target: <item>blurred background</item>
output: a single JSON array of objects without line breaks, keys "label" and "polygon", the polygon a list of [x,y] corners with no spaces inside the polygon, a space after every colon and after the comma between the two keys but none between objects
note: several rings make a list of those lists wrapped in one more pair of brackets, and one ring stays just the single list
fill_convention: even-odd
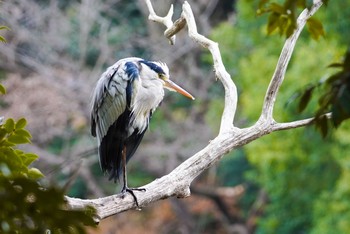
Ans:
[{"label": "blurred background", "polygon": [[[147,20],[149,14],[144,1],[100,0],[13,0],[0,2],[0,25],[7,25],[12,30],[1,32],[8,42],[0,45],[0,81],[7,89],[7,93],[0,101],[1,116],[16,118],[25,117],[28,121],[28,128],[33,136],[32,144],[20,147],[41,156],[35,164],[46,176],[42,183],[54,183],[65,188],[69,196],[84,198],[95,198],[118,193],[121,188],[103,176],[99,166],[96,151],[96,141],[89,133],[89,103],[95,83],[106,68],[121,58],[135,56],[151,60],[166,62],[170,69],[171,78],[195,96],[196,100],[192,101],[174,93],[167,92],[165,99],[152,118],[150,128],[137,152],[128,165],[129,185],[139,187],[169,172],[186,159],[205,146],[218,133],[220,116],[223,108],[223,89],[221,83],[216,81],[214,76],[211,55],[189,39],[185,31],[179,32],[175,46],[171,46],[163,36],[164,26]],[[201,175],[191,186],[192,196],[185,199],[172,198],[154,204],[139,211],[129,211],[109,218],[101,222],[98,229],[90,229],[91,233],[350,233],[350,123],[343,123],[341,127],[324,138],[312,127],[273,133],[228,154],[218,164]],[[239,103],[235,123],[238,127],[247,127],[255,123],[260,113],[264,95],[285,39],[277,35],[267,36],[266,31],[267,16],[256,17],[257,1],[249,0],[194,0],[189,2],[194,12],[199,32],[219,43],[225,65],[239,89]],[[326,36],[314,41],[307,32],[303,32],[298,42],[277,101],[274,114],[277,121],[290,121],[312,116],[318,100],[312,100],[306,111],[301,114],[297,111],[297,102],[291,101],[296,92],[309,84],[330,75],[333,71],[327,67],[330,63],[339,62],[350,43],[350,0],[330,3],[315,15],[324,25]],[[171,3],[175,5],[174,21],[180,16],[182,0],[153,0],[153,5],[158,15],[166,15]]]}]

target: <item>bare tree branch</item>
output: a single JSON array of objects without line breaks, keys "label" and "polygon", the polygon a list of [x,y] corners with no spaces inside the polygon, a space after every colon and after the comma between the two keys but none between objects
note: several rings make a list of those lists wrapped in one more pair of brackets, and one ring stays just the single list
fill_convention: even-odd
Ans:
[{"label": "bare tree branch", "polygon": [[[172,4],[168,12],[168,14],[164,17],[157,16],[153,8],[152,4],[150,0],[145,0],[146,3],[150,13],[149,16],[149,20],[151,20],[160,23],[164,25],[168,28],[170,28],[173,24],[172,18],[173,14],[173,6]],[[175,42],[176,36],[174,35],[170,37],[168,37],[168,38],[171,45],[175,44]]]},{"label": "bare tree branch", "polygon": [[221,120],[220,133],[221,134],[227,131],[231,131],[233,128],[233,120],[235,115],[237,104],[237,88],[232,80],[230,75],[223,64],[220,51],[217,43],[205,37],[197,32],[197,28],[195,20],[190,6],[186,0],[183,5],[183,16],[186,20],[188,27],[188,31],[189,37],[193,39],[194,41],[210,51],[212,55],[214,65],[214,69],[216,77],[221,81],[225,89],[225,105],[223,113]]},{"label": "bare tree branch", "polygon": [[266,93],[262,111],[261,118],[265,121],[273,122],[273,110],[277,95],[280,87],[284,79],[287,67],[294,50],[296,42],[298,38],[308,19],[320,8],[322,4],[322,0],[314,1],[314,4],[309,11],[309,9],[304,9],[297,19],[297,24],[296,28],[294,32],[286,41],[283,48],[280,56],[274,73]]},{"label": "bare tree branch", "polygon": [[[310,124],[313,119],[300,120],[288,123],[276,123],[273,119],[272,114],[275,101],[279,88],[283,81],[285,72],[297,39],[308,18],[312,16],[319,8],[322,4],[321,0],[315,2],[310,10],[305,9],[298,18],[296,30],[286,42],[282,51],[280,59],[277,65],[275,73],[268,88],[263,106],[263,112],[256,124],[248,128],[241,129],[233,127],[233,121],[236,110],[237,100],[237,92],[236,87],[224,66],[222,61],[218,44],[198,33],[195,20],[190,5],[185,1],[183,5],[183,10],[180,19],[173,24],[167,23],[167,31],[166,36],[172,36],[183,28],[186,22],[188,29],[188,35],[198,44],[209,50],[212,55],[216,77],[221,81],[225,89],[225,106],[222,117],[219,135],[215,139],[211,140],[207,146],[189,158],[168,174],[142,187],[147,190],[143,192],[135,192],[140,206],[142,207],[159,200],[174,196],[179,197],[186,197],[190,195],[190,185],[195,178],[205,170],[210,167],[222,158],[225,154],[238,147],[245,145],[254,140],[270,133],[274,131],[304,126]],[[120,194],[110,196],[96,199],[85,200],[74,198],[66,197],[68,205],[71,209],[79,209],[89,205],[94,207],[97,211],[96,222],[110,216],[136,207],[133,197],[128,193],[124,197]],[[147,5],[152,16],[151,19],[164,24],[164,21],[170,22],[169,20],[172,14],[168,13],[167,19],[162,18],[157,16],[154,11],[150,0],[146,0]]]},{"label": "bare tree branch", "polygon": [[[290,129],[295,128],[301,127],[309,125],[314,122],[315,118],[313,117],[311,118],[300,120],[290,122],[282,123],[275,123],[272,125],[273,131],[286,130]],[[329,119],[330,119],[332,115],[331,113],[328,113],[323,116],[325,116]]]}]

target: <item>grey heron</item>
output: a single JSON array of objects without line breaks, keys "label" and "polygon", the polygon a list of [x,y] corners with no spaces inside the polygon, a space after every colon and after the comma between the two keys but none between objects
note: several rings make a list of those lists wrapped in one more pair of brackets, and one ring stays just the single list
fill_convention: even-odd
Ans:
[{"label": "grey heron", "polygon": [[119,60],[105,71],[98,81],[93,94],[91,110],[91,134],[97,138],[99,160],[102,171],[109,175],[109,180],[117,181],[123,171],[123,186],[121,191],[123,195],[127,192],[132,195],[138,207],[138,202],[133,190],[144,191],[144,189],[129,188],[127,184],[127,179],[126,164],[134,154],[140,143],[148,127],[150,119],[153,113],[163,99],[164,95],[164,88],[177,92],[189,98],[194,99],[192,95],[176,84],[169,79],[169,70],[166,64],[161,62],[148,61],[140,58],[132,57]]}]

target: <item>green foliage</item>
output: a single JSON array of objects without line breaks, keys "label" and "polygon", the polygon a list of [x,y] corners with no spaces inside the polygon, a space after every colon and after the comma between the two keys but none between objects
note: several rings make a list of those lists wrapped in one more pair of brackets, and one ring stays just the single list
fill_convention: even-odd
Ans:
[{"label": "green foliage", "polygon": [[[325,141],[313,128],[300,129],[274,133],[251,143],[243,148],[251,167],[247,175],[250,180],[263,188],[267,193],[270,201],[267,205],[257,227],[257,233],[349,233],[349,196],[350,192],[349,179],[350,152],[349,123],[345,122],[333,134],[328,136]],[[215,29],[211,37],[220,44],[223,59],[228,70],[234,72],[233,78],[239,89],[239,104],[237,113],[236,124],[247,125],[255,123],[260,114],[264,95],[274,71],[283,42],[282,37],[263,37],[266,24],[263,17],[254,18],[254,13],[249,1],[238,1],[237,10],[238,14],[237,23],[233,26],[227,23],[221,25]],[[318,106],[318,99],[313,97],[322,95],[325,89],[320,87],[313,87],[310,83],[327,83],[319,77],[330,77],[333,73],[326,67],[332,61],[339,61],[343,54],[345,46],[339,44],[339,38],[344,36],[333,31],[333,35],[328,33],[326,38],[316,41],[302,34],[298,42],[287,71],[286,77],[278,95],[274,111],[275,119],[282,122],[305,118],[313,116]],[[324,24],[324,29],[337,27],[336,22],[324,20],[329,12],[340,14],[334,10],[336,6],[329,4],[327,8],[327,12],[321,11],[317,13],[317,17],[321,19]],[[290,101],[290,97],[295,95],[295,90],[304,90],[299,92],[298,98],[304,99],[302,103]],[[225,164],[225,170],[232,169],[231,180],[235,182],[236,178],[232,176],[236,174],[241,175],[239,171],[234,171],[234,166]],[[230,177],[223,174],[219,174],[229,184]],[[313,27],[317,27],[317,22],[312,21]],[[344,2],[343,9],[347,9],[344,5],[350,6]]]},{"label": "green foliage", "polygon": [[318,40],[321,36],[323,37],[325,36],[325,32],[322,23],[314,17],[313,18],[309,18],[307,21],[307,28],[310,33],[310,34],[313,39]]},{"label": "green foliage", "polygon": [[73,211],[65,209],[64,192],[56,187],[43,188],[34,180],[29,180],[24,177],[17,177],[9,181],[6,177],[0,177],[0,198],[2,202],[0,204],[0,218],[2,221],[0,229],[2,233],[45,233],[46,230],[50,230],[54,233],[85,233],[85,229],[84,225],[89,225],[93,227],[94,223],[91,217],[94,212],[90,207],[84,211]]},{"label": "green foliage", "polygon": [[[251,162],[256,168],[254,175],[249,177],[261,184],[269,196],[270,202],[265,211],[265,216],[259,221],[259,231],[262,233],[293,233],[304,232],[308,233],[313,224],[313,212],[315,201],[324,193],[328,193],[332,192],[335,186],[334,182],[340,177],[340,170],[338,162],[332,156],[332,142],[320,144],[321,139],[318,134],[310,129],[306,131],[299,129],[297,130],[292,130],[287,133],[283,132],[278,132],[257,141],[247,147],[247,153]],[[307,141],[309,144],[302,144]]]},{"label": "green foliage", "polygon": [[[315,224],[316,224],[311,233],[315,234],[318,233],[350,233],[350,225],[348,221],[350,218],[350,205],[348,201],[350,193],[350,189],[348,185],[347,188],[342,188],[338,185],[335,191],[330,191],[323,193],[321,197],[315,202],[314,214]],[[349,174],[348,174],[344,177],[348,182]],[[349,183],[347,182],[341,185],[345,185]]]},{"label": "green foliage", "polygon": [[350,216],[350,204],[349,200],[350,192],[350,186],[349,182],[350,174],[350,159],[349,150],[350,140],[349,136],[350,122],[346,120],[342,125],[334,134],[334,138],[340,143],[340,147],[332,147],[332,154],[335,155],[341,169],[341,173],[339,179],[334,184],[334,189],[323,193],[319,197],[314,203],[313,215],[314,223],[314,227],[310,233],[314,234],[319,233],[350,233],[350,224],[349,220]]},{"label": "green foliage", "polygon": [[[299,12],[298,9],[301,10],[305,9],[306,7],[310,7],[307,0],[286,0],[281,3],[276,2],[272,2],[268,0],[259,0],[257,15],[268,14],[267,30],[267,34],[271,34],[276,31],[282,36],[290,37],[296,28],[296,17]],[[307,21],[307,28],[313,39],[318,39],[325,34],[322,23],[318,20],[313,17]]]},{"label": "green foliage", "polygon": [[[335,74],[329,77],[326,83],[328,91],[329,92],[325,94],[319,99],[321,108],[327,108],[329,105],[332,112],[332,118],[334,126],[337,127],[346,119],[350,118],[350,57],[350,50],[348,50],[345,56],[343,63],[337,64],[332,64],[331,66],[335,66],[340,68],[341,70]],[[323,112],[323,110],[319,110],[318,112]]]},{"label": "green foliage", "polygon": [[270,34],[277,30],[280,34],[281,36],[285,34],[288,38],[293,32],[296,27],[296,21],[294,11],[291,10],[276,3],[270,3],[269,6],[261,10],[263,12],[270,12],[268,20],[267,29],[267,33]]},{"label": "green foliage", "polygon": [[29,165],[39,157],[34,154],[30,153],[26,153],[23,151],[15,148],[16,145],[30,143],[31,134],[25,129],[26,124],[26,120],[22,118],[16,122],[11,118],[6,120],[4,124],[0,125],[0,157],[1,161],[0,176],[5,176],[11,178],[20,177],[24,177],[32,179],[38,179],[42,177],[42,173],[38,170],[34,168],[29,168]]},{"label": "green foliage", "polygon": [[309,85],[304,91],[298,93],[298,96],[300,96],[299,105],[299,112],[303,111],[309,103],[314,92],[317,88],[321,88],[325,91],[318,97],[318,108],[315,115],[316,116],[315,123],[316,126],[321,132],[324,137],[327,135],[329,129],[328,124],[329,123],[328,119],[324,114],[328,112],[332,112],[331,122],[334,127],[339,127],[342,122],[350,118],[350,50],[348,50],[342,63],[334,63],[328,66],[334,68],[340,69],[341,70],[331,75],[326,79],[321,82],[317,82]]},{"label": "green foliage", "polygon": [[[47,230],[57,233],[85,233],[85,225],[94,226],[95,224],[93,218],[95,211],[89,207],[84,210],[67,210],[64,198],[64,191],[54,186],[45,187],[41,186],[38,180],[44,176],[38,169],[29,166],[39,157],[37,155],[25,152],[16,148],[17,145],[30,143],[31,134],[25,128],[28,122],[23,118],[16,121],[10,118],[5,121],[1,117],[0,130],[0,221],[1,219],[0,230],[1,233],[43,233]],[[6,92],[3,86],[0,87],[2,93]]]}]

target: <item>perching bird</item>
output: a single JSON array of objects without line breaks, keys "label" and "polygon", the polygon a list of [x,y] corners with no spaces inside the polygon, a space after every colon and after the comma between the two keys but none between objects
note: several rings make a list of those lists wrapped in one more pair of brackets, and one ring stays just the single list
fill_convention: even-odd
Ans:
[{"label": "perching bird", "polygon": [[145,190],[143,189],[132,189],[127,187],[127,179],[126,164],[133,155],[138,147],[148,127],[150,119],[153,113],[163,99],[164,95],[164,88],[177,92],[189,98],[194,99],[194,97],[169,79],[169,69],[165,63],[149,61],[140,58],[132,57],[119,60],[105,71],[98,81],[94,91],[91,110],[91,134],[98,139],[98,151],[100,163],[103,172],[107,172],[110,180],[113,179],[116,183],[122,171],[123,173],[123,181],[122,194],[128,192],[133,196],[137,206],[138,204],[136,197],[132,190]]}]

